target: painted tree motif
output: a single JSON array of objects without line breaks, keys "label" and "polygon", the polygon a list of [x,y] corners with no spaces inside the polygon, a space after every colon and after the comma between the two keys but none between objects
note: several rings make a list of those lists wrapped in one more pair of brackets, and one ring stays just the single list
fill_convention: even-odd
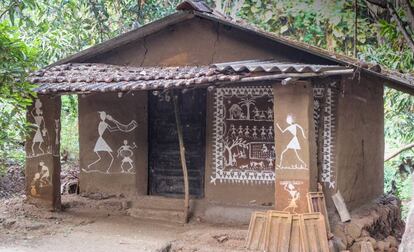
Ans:
[{"label": "painted tree motif", "polygon": [[246,107],[247,111],[247,120],[250,120],[251,116],[250,118],[250,107],[251,105],[255,105],[255,101],[252,97],[248,96],[244,98],[241,98],[241,101],[238,103],[242,106],[240,107]]},{"label": "painted tree motif", "polygon": [[237,137],[234,139],[229,139],[228,137],[225,139],[223,139],[224,145],[224,147],[227,153],[227,158],[225,155],[225,165],[227,166],[231,166],[235,164],[238,153],[233,152],[233,149],[236,147],[240,147],[244,149],[248,148],[246,140],[243,140],[243,138]]}]

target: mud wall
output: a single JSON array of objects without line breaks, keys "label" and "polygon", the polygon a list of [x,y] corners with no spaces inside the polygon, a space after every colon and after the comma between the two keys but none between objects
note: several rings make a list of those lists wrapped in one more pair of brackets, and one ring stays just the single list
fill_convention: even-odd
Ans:
[{"label": "mud wall", "polygon": [[163,30],[106,53],[93,58],[84,60],[86,62],[95,62],[113,64],[137,66],[169,66],[192,65],[205,65],[216,63],[231,61],[258,59],[277,59],[281,61],[297,61],[306,62],[312,60],[316,62],[318,61],[316,57],[305,56],[290,48],[262,38],[256,35],[248,34],[227,26],[199,18],[195,18],[175,25],[170,26]]},{"label": "mud wall", "polygon": [[102,192],[116,194],[132,195],[136,193],[144,195],[147,193],[147,176],[148,171],[147,164],[147,92],[131,92],[133,93],[121,94],[116,93],[85,95],[79,95],[79,126],[80,148],[80,166],[81,170],[80,177],[80,186],[81,192]]},{"label": "mud wall", "polygon": [[383,88],[382,83],[373,79],[369,79],[361,76],[361,79],[356,78],[353,80],[343,79],[338,102],[337,115],[337,128],[336,132],[337,136],[336,156],[337,166],[337,188],[343,196],[349,208],[352,209],[368,201],[377,197],[383,193],[384,165],[383,167],[384,153],[384,125],[383,102]]}]

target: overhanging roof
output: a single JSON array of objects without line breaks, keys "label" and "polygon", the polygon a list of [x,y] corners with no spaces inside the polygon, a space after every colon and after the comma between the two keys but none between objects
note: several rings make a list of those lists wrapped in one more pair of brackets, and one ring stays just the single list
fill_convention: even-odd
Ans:
[{"label": "overhanging roof", "polygon": [[161,30],[166,27],[197,17],[213,21],[228,26],[269,39],[273,41],[296,49],[305,53],[309,53],[326,60],[334,64],[338,64],[344,66],[350,66],[360,69],[360,72],[379,78],[387,85],[398,90],[414,94],[414,79],[411,75],[389,70],[383,68],[381,72],[378,72],[378,67],[369,64],[363,63],[354,58],[338,54],[313,46],[267,32],[242,22],[237,22],[208,9],[205,5],[195,4],[191,1],[185,1],[181,6],[180,10],[183,10],[151,23],[111,39],[52,64],[52,66],[59,65],[71,62],[85,62],[90,58],[109,51],[131,42],[149,35]]},{"label": "overhanging roof", "polygon": [[288,63],[284,63],[268,60],[264,61],[258,60],[231,62],[215,64],[208,66],[157,67],[133,67],[86,63],[70,63],[52,67],[33,73],[30,78],[31,82],[39,86],[34,90],[41,94],[80,93],[105,92],[121,92],[139,90],[150,90],[180,88],[186,88],[208,86],[216,86],[241,83],[276,80],[282,80],[289,77],[300,78],[349,74],[353,73],[353,69],[349,69],[343,66],[335,65],[319,65]]}]

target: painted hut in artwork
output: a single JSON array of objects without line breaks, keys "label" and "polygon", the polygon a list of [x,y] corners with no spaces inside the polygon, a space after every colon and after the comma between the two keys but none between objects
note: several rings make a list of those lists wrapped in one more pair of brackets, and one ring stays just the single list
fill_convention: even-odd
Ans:
[{"label": "painted hut in artwork", "polygon": [[237,221],[248,222],[250,211],[263,208],[303,212],[306,208],[306,192],[315,191],[318,183],[322,184],[330,212],[335,211],[329,196],[340,190],[348,207],[352,209],[383,194],[383,159],[384,151],[383,86],[387,85],[413,94],[413,83],[388,73],[362,67],[352,59],[332,55],[322,50],[278,37],[245,24],[237,23],[217,14],[201,2],[187,1],[178,6],[176,13],[78,53],[31,75],[31,82],[37,84],[37,97],[28,111],[28,118],[36,127],[26,143],[27,160],[26,171],[29,200],[54,208],[60,208],[60,95],[78,94],[79,113],[80,191],[85,194],[100,192],[123,195],[132,201],[137,214],[149,215],[158,209],[167,209],[181,213],[185,182],[180,155],[178,128],[182,133],[188,179],[192,215],[212,221]]}]

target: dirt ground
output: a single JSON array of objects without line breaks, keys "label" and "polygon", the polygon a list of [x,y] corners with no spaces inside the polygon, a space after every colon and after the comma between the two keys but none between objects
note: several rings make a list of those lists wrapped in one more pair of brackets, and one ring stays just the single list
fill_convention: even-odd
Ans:
[{"label": "dirt ground", "polygon": [[173,251],[204,251],[208,252],[235,251],[244,251],[245,238],[247,234],[247,226],[237,227],[214,226],[196,221],[185,225],[137,219],[126,215],[121,202],[116,199],[96,200],[86,198],[76,195],[65,195],[62,199],[64,210],[60,212],[50,212],[39,209],[32,205],[24,203],[24,195],[0,200],[0,252],[6,252],[59,251],[63,252],[84,251],[94,252],[107,251],[158,251],[162,252]]}]

